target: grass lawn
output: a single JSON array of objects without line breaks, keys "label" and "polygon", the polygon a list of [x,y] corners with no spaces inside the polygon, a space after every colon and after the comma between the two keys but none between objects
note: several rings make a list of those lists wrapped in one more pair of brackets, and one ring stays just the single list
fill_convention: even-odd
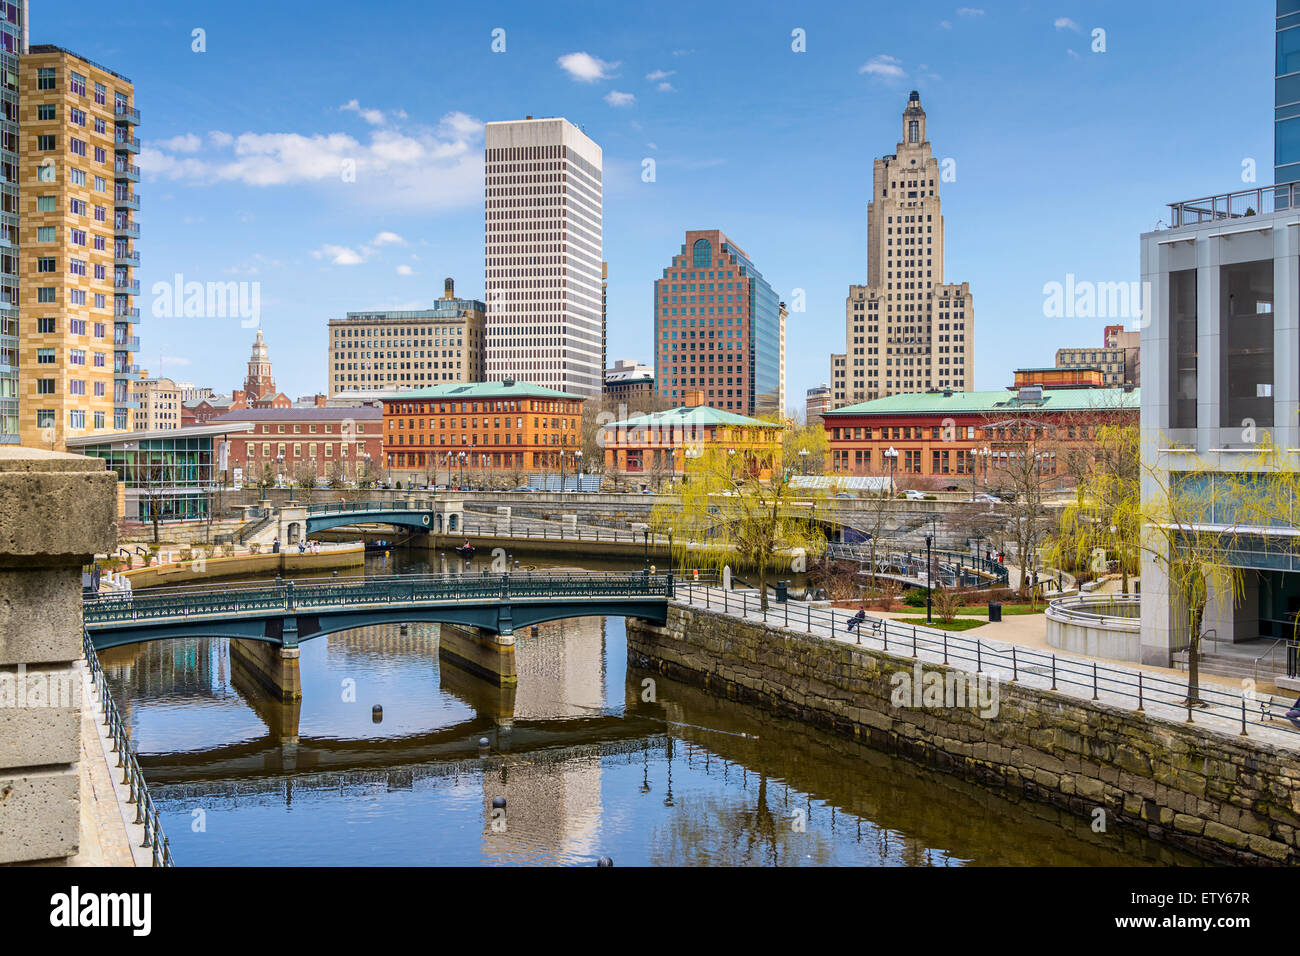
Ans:
[{"label": "grass lawn", "polygon": [[962,631],[981,626],[989,622],[984,619],[966,619],[958,618],[950,624],[944,624],[936,617],[931,623],[927,624],[925,617],[902,617],[894,619],[895,622],[922,625],[950,631]]}]

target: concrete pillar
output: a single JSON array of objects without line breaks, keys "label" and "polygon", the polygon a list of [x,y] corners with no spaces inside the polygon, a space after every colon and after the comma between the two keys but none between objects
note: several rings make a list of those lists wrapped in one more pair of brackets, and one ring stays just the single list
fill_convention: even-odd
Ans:
[{"label": "concrete pillar", "polygon": [[239,666],[266,691],[283,701],[301,700],[302,695],[301,680],[299,666],[299,650],[296,646],[284,647],[266,641],[231,639],[229,643],[231,661]]},{"label": "concrete pillar", "polygon": [[507,506],[498,506],[496,510],[497,515],[496,524],[496,532],[498,535],[507,536],[511,534],[511,527],[512,509]]},{"label": "concrete pillar", "polygon": [[567,537],[576,533],[577,523],[577,518],[576,514],[565,514],[561,516],[561,524],[563,532]]},{"label": "concrete pillar", "polygon": [[42,862],[62,864],[78,852],[80,815],[79,773],[82,690],[74,666],[83,656],[80,570],[97,553],[111,553],[116,549],[117,482],[101,459],[14,446],[0,446],[0,864]]},{"label": "concrete pillar", "polygon": [[439,653],[440,658],[487,681],[503,686],[517,685],[517,674],[514,635],[504,635],[474,627],[442,624],[440,628]]}]

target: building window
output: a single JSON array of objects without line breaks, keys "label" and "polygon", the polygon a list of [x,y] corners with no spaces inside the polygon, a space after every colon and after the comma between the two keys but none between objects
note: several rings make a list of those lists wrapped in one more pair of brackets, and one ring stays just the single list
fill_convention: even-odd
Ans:
[{"label": "building window", "polygon": [[38,68],[38,90],[54,90],[56,87],[56,81],[55,70],[52,68]]},{"label": "building window", "polygon": [[40,104],[38,107],[38,120],[56,120],[56,108],[54,104]]},{"label": "building window", "polygon": [[693,268],[707,268],[712,264],[711,255],[711,245],[707,239],[698,239],[693,246]]},{"label": "building window", "polygon": [[1273,261],[1266,260],[1221,266],[1220,288],[1221,394],[1220,428],[1243,428],[1248,420],[1259,426],[1273,426],[1274,341],[1273,296]]},{"label": "building window", "polygon": [[85,96],[86,92],[86,77],[75,72],[70,72],[70,91],[76,95]]},{"label": "building window", "polygon": [[37,136],[37,147],[39,151],[52,151],[56,149],[57,145],[57,137],[50,134],[43,134]]}]

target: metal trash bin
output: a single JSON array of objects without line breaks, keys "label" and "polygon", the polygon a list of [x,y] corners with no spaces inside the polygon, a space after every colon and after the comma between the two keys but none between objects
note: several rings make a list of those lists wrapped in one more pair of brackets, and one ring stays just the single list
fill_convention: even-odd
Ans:
[{"label": "metal trash bin", "polygon": [[988,606],[988,618],[989,622],[1000,622],[1002,619],[1002,604],[997,602],[990,602]]},{"label": "metal trash bin", "polygon": [[789,581],[778,581],[775,586],[776,600],[779,603],[785,603],[788,597]]}]

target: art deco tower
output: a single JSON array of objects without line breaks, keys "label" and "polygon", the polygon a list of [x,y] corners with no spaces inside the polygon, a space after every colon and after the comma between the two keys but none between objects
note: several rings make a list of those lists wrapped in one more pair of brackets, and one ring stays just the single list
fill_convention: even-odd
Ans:
[{"label": "art deco tower", "polygon": [[846,303],[846,353],[831,355],[833,408],[904,392],[919,392],[935,389],[971,390],[973,383],[973,307],[969,283],[944,283],[944,227],[939,192],[942,170],[927,138],[926,117],[918,92],[913,90],[902,116],[902,136],[895,153],[874,161],[872,197],[868,205],[868,285],[850,285]]}]

